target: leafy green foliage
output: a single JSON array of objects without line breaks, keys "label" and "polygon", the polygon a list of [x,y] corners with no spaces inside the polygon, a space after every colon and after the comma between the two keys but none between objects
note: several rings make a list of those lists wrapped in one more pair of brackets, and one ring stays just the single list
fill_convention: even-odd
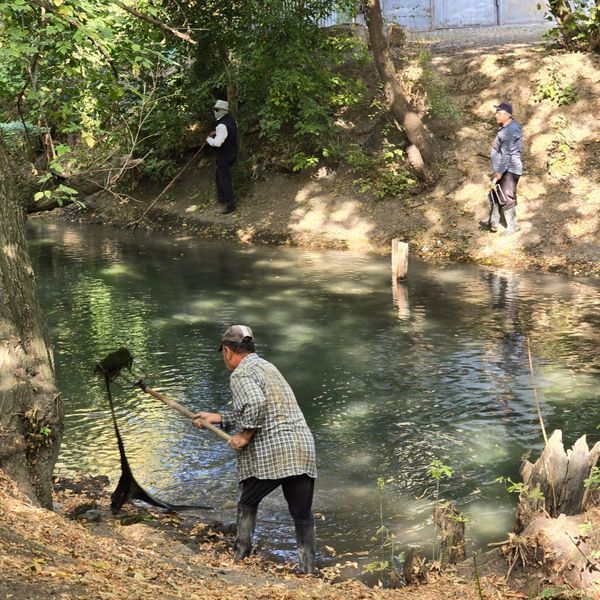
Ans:
[{"label": "leafy green foliage", "polygon": [[165,158],[158,158],[154,156],[151,156],[145,160],[141,168],[141,170],[150,180],[161,181],[174,177],[178,170],[177,163],[171,159]]},{"label": "leafy green foliage", "polygon": [[574,152],[576,143],[570,129],[571,125],[568,119],[562,116],[555,116],[552,121],[552,128],[554,132],[553,139],[547,149],[547,157],[546,166],[549,174],[556,179],[561,180],[567,180],[572,174],[576,166]]},{"label": "leafy green foliage", "polygon": [[596,489],[600,487],[600,468],[595,465],[592,470],[589,478],[584,480],[584,487],[591,489]]},{"label": "leafy green foliage", "polygon": [[442,461],[435,459],[430,464],[428,468],[428,473],[434,480],[438,481],[444,478],[449,478],[453,475],[453,470],[449,466],[444,464]]},{"label": "leafy green foliage", "polygon": [[564,76],[559,72],[558,68],[554,67],[549,69],[547,73],[542,76],[538,82],[533,98],[534,102],[540,102],[547,99],[559,106],[571,104],[578,100],[578,94],[573,85],[566,82]]},{"label": "leafy green foliage", "polygon": [[[135,106],[146,94],[151,75],[164,66],[172,64],[161,33],[147,24],[131,17],[113,4],[103,4],[93,0],[54,0],[43,9],[30,0],[0,0],[0,78],[0,103],[6,119],[14,118],[17,109],[40,129],[44,129],[48,155],[55,157],[54,140],[66,141],[73,147],[79,145],[88,150],[108,141],[113,149],[131,142],[127,120]],[[153,8],[143,1],[138,4],[138,9],[152,12]],[[61,194],[67,198],[71,192],[62,189]]]},{"label": "leafy green foliage", "polygon": [[544,496],[537,486],[534,490],[530,489],[529,485],[519,482],[514,482],[511,478],[502,476],[495,479],[496,482],[505,484],[506,489],[509,493],[513,493],[521,495],[526,498],[534,500],[542,501],[544,500]]},{"label": "leafy green foliage", "polygon": [[180,159],[190,148],[199,146],[213,127],[211,108],[216,98],[228,98],[236,108],[242,131],[252,126],[282,165],[296,169],[308,168],[327,157],[327,143],[339,115],[359,99],[363,88],[357,82],[340,74],[342,66],[368,60],[367,47],[350,35],[326,36],[317,23],[334,9],[352,12],[355,4],[349,0],[309,0],[299,3],[278,0],[248,0],[239,4],[218,1],[165,3],[136,2],[135,10],[189,33],[198,44],[190,45],[133,16],[111,3],[100,3],[95,0],[52,0],[44,10],[32,0],[0,0],[0,120],[13,121],[18,112],[47,133],[48,155],[53,156],[53,140],[88,149],[109,148],[113,152],[145,157],[145,172],[157,177],[169,177],[171,163]]},{"label": "leafy green foliage", "polygon": [[378,574],[381,578],[385,579],[388,586],[395,587],[399,584],[401,578],[402,564],[405,558],[403,552],[398,551],[396,544],[396,536],[385,526],[383,505],[384,497],[384,489],[387,484],[393,482],[393,478],[387,479],[379,476],[376,482],[378,491],[379,503],[379,516],[380,524],[371,541],[379,543],[379,551],[381,554],[381,560],[375,560],[365,565],[363,569],[364,573]]},{"label": "leafy green foliage", "polygon": [[78,192],[73,188],[62,183],[54,185],[54,173],[59,175],[65,171],[60,160],[68,156],[72,153],[70,147],[66,145],[58,145],[55,150],[56,154],[56,158],[49,164],[49,171],[41,175],[37,178],[37,182],[40,187],[50,186],[45,189],[34,194],[34,198],[35,202],[45,199],[54,201],[60,206],[73,203],[82,208],[86,207],[78,198]]},{"label": "leafy green foliage", "polygon": [[274,154],[279,155],[282,163],[289,161],[296,170],[312,166],[323,158],[327,142],[334,130],[337,115],[359,100],[364,88],[358,81],[342,76],[340,70],[344,63],[362,64],[367,60],[367,51],[363,43],[349,35],[327,37],[318,26],[318,19],[328,12],[326,2],[319,1],[305,2],[301,11],[298,4],[296,13],[286,11],[287,4],[272,0],[254,5],[254,11],[236,22],[236,27],[231,31],[224,31],[208,40],[209,48],[196,62],[197,75],[203,79],[199,92],[211,93],[219,89],[222,96],[227,89],[236,91],[241,127],[255,126],[258,130],[263,144],[268,144]]},{"label": "leafy green foliage", "polygon": [[420,51],[417,57],[417,61],[420,68],[419,82],[423,90],[425,109],[429,112],[449,120],[458,119],[462,114],[450,97],[442,80],[433,67],[432,62],[432,54],[428,51]]},{"label": "leafy green foliage", "polygon": [[[427,471],[429,475],[436,483],[435,496],[434,500],[435,504],[435,512],[440,505],[440,483],[443,478],[451,478],[453,473],[453,469],[438,459],[433,459],[428,467]],[[434,543],[434,551],[433,555],[435,560],[435,549],[436,541],[438,536],[437,523],[435,524]],[[441,548],[440,550],[440,558],[441,556]]]},{"label": "leafy green foliage", "polygon": [[590,522],[586,522],[578,525],[578,530],[580,534],[584,536],[589,534],[593,531],[594,527],[592,523]]},{"label": "leafy green foliage", "polygon": [[6,148],[10,151],[19,155],[30,156],[34,154],[38,146],[38,142],[39,136],[45,133],[45,128],[37,126],[31,123],[24,124],[20,121],[12,121],[5,123],[0,123],[0,137]]},{"label": "leafy green foliage", "polygon": [[356,144],[348,145],[344,158],[356,177],[355,181],[359,186],[361,192],[367,192],[379,199],[393,197],[404,197],[417,183],[408,167],[403,149],[386,141],[381,151],[372,153]]},{"label": "leafy green foliage", "polygon": [[[549,11],[546,15],[547,20],[556,22],[555,26],[548,32],[548,36],[555,39],[562,45],[575,50],[585,50],[600,51],[600,5],[586,0],[572,0],[568,2],[561,0],[548,0]],[[538,10],[542,10],[542,4],[538,3]]]}]

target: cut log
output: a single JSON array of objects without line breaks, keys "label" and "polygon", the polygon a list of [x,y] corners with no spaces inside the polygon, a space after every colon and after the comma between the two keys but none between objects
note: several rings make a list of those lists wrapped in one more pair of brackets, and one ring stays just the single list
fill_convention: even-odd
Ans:
[{"label": "cut log", "polygon": [[[551,518],[563,514],[568,516],[580,514],[586,510],[589,497],[583,481],[588,478],[600,455],[600,442],[596,443],[590,451],[585,435],[579,438],[570,450],[564,451],[561,430],[555,430],[537,461],[533,464],[527,460],[523,462],[520,472],[524,483],[528,486],[529,493],[520,494],[515,532],[523,531],[536,511],[543,509]],[[539,490],[544,498],[530,496],[533,490]]]},{"label": "cut log", "polygon": [[425,567],[425,559],[421,557],[415,548],[409,547],[405,553],[405,559],[403,565],[403,572],[404,580],[407,585],[412,585],[420,583],[425,583],[427,580],[427,575]]}]

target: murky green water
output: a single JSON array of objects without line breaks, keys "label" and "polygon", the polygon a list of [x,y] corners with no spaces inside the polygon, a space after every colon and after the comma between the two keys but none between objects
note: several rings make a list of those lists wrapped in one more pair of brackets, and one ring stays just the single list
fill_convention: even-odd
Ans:
[{"label": "murky green water", "polygon": [[[391,285],[389,257],[257,247],[193,239],[184,240],[35,221],[30,227],[31,250],[41,301],[48,318],[55,347],[58,381],[66,405],[66,431],[57,469],[64,474],[82,468],[94,474],[107,474],[115,486],[119,476],[118,452],[103,387],[91,374],[97,361],[124,344],[134,353],[137,371],[148,374],[148,382],[193,410],[218,408],[229,400],[228,375],[216,350],[222,330],[238,321],[253,326],[260,354],[277,365],[290,382],[316,438],[320,472],[315,502],[321,547],[326,544],[341,553],[368,549],[379,522],[378,476],[390,479],[382,492],[386,524],[402,544],[415,543],[430,551],[433,532],[430,521],[435,486],[426,469],[435,458],[455,469],[452,478],[441,482],[441,497],[455,500],[468,517],[467,533],[473,547],[500,540],[511,526],[514,500],[495,479],[502,475],[517,478],[521,455],[539,451],[542,439],[532,391],[526,341],[528,335],[547,429],[561,428],[568,444],[586,432],[591,443],[598,440],[600,385],[599,331],[600,287],[597,282],[546,275],[495,272],[467,267],[436,268],[413,262],[405,290],[395,294]],[[182,417],[138,390],[116,390],[118,417],[131,465],[140,484],[165,500],[205,502],[218,508],[210,518],[233,520],[237,486],[232,451],[215,435],[197,430]],[[283,498],[278,493],[264,502],[259,517],[259,535],[270,549],[285,556],[295,545]]]}]

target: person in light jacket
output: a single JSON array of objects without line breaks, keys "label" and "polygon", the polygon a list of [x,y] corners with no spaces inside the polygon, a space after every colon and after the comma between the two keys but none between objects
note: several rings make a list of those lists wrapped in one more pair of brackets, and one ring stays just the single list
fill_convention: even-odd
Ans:
[{"label": "person in light jacket", "polygon": [[496,232],[503,213],[506,224],[505,235],[512,235],[520,230],[516,216],[517,194],[517,185],[523,172],[522,155],[523,138],[521,125],[513,118],[513,106],[507,102],[502,102],[495,106],[495,115],[499,128],[493,144],[491,153],[492,177],[492,188],[488,194],[488,198],[490,210],[487,222],[482,223],[483,227],[492,232]]}]

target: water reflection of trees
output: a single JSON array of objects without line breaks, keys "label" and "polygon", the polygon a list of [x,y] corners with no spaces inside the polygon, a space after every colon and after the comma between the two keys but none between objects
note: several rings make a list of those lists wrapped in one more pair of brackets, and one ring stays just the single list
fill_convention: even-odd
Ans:
[{"label": "water reflection of trees", "polygon": [[[221,331],[232,322],[246,322],[256,329],[260,353],[277,364],[294,388],[316,437],[324,470],[362,490],[371,490],[374,474],[399,478],[394,489],[402,499],[422,495],[428,488],[426,468],[434,457],[462,467],[448,484],[460,495],[476,492],[499,465],[517,464],[522,448],[539,437],[529,375],[525,339],[530,338],[543,401],[551,418],[573,426],[565,412],[553,408],[559,393],[567,393],[565,373],[577,380],[585,408],[596,393],[593,384],[598,375],[597,337],[600,296],[598,285],[559,277],[486,271],[459,267],[436,268],[412,264],[400,303],[391,304],[388,259],[330,252],[309,252],[134,236],[91,229],[66,237],[41,230],[31,244],[41,295],[51,322],[62,381],[68,388],[68,404],[80,456],[90,447],[113,447],[112,432],[105,407],[104,391],[91,377],[92,363],[123,344],[131,348],[139,368],[148,372],[152,382],[191,408],[213,409],[229,399],[227,376],[215,348]],[[186,469],[186,457],[198,471],[221,472],[231,467],[230,457],[205,438],[191,437],[183,424],[154,405],[153,401],[129,392],[122,397],[119,412],[126,442],[135,454],[134,465],[159,477],[170,469]]]}]

